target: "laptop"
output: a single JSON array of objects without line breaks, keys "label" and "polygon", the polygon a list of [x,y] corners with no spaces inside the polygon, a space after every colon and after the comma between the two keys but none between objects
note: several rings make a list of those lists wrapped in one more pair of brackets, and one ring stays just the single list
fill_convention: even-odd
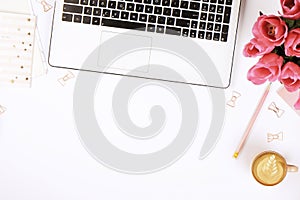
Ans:
[{"label": "laptop", "polygon": [[54,67],[83,70],[93,72],[142,78],[223,88],[227,88],[230,84],[240,7],[240,0],[57,0],[55,6],[48,60],[50,65]]}]

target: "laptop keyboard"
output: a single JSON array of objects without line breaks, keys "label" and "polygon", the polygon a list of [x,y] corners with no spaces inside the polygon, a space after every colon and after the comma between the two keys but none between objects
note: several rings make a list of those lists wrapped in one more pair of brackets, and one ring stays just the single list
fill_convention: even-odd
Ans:
[{"label": "laptop keyboard", "polygon": [[160,34],[165,34],[176,35],[184,37],[196,38],[209,40],[226,42],[228,37],[229,26],[231,11],[232,0],[194,0],[190,1],[182,0],[64,0],[62,20],[67,22],[88,24],[127,29],[133,29],[141,31],[154,32]]}]

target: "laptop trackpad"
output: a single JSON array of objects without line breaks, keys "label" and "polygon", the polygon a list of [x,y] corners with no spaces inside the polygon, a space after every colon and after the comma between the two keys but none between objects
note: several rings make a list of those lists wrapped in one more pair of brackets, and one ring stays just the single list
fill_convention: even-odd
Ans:
[{"label": "laptop trackpad", "polygon": [[102,31],[101,36],[101,41],[99,49],[98,66],[106,72],[119,73],[125,73],[131,71],[148,72],[150,59],[152,42],[152,38],[139,35],[124,33],[117,33],[105,31]]}]

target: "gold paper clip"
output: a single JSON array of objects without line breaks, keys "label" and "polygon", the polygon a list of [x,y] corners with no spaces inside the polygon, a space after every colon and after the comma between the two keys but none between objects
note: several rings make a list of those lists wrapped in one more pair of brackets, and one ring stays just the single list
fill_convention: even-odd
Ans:
[{"label": "gold paper clip", "polygon": [[231,99],[227,102],[227,105],[231,107],[235,107],[236,106],[236,102],[237,100],[241,95],[241,94],[235,91],[233,91]]},{"label": "gold paper clip", "polygon": [[0,115],[2,115],[7,109],[3,106],[0,105]]},{"label": "gold paper clip", "polygon": [[272,102],[268,108],[270,110],[274,112],[277,116],[279,118],[284,114],[284,110],[278,108],[276,104],[274,103],[276,102]]},{"label": "gold paper clip", "polygon": [[270,142],[274,141],[275,140],[282,141],[283,139],[283,132],[281,132],[277,134],[268,133],[267,136],[267,141]]},{"label": "gold paper clip", "polygon": [[58,82],[63,86],[65,86],[68,80],[69,80],[75,77],[73,73],[71,71],[67,71],[69,72],[64,76],[63,77],[58,79]]},{"label": "gold paper clip", "polygon": [[46,0],[38,0],[39,3],[43,6],[44,12],[47,12],[53,8],[54,7],[49,4],[49,2],[48,4]]}]

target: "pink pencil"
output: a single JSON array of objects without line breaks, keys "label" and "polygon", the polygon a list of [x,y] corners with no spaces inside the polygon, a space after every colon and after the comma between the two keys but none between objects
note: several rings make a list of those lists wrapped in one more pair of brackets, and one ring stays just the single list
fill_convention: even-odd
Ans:
[{"label": "pink pencil", "polygon": [[245,143],[247,138],[248,137],[253,126],[260,111],[263,105],[270,90],[271,83],[269,83],[263,94],[263,95],[260,100],[252,117],[247,127],[237,149],[236,150],[233,156],[235,158],[237,158]]}]

